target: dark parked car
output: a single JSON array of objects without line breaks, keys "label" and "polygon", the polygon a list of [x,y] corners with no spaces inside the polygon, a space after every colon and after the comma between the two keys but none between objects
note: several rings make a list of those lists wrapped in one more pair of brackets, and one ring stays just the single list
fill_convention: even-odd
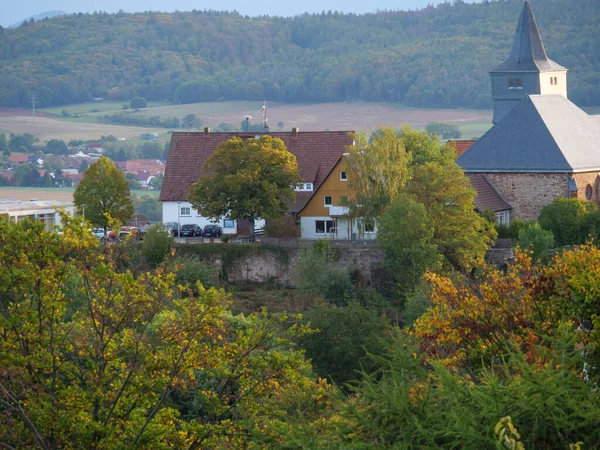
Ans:
[{"label": "dark parked car", "polygon": [[222,234],[222,228],[218,225],[206,225],[204,228],[203,232],[203,236],[206,237],[220,237]]},{"label": "dark parked car", "polygon": [[164,225],[169,232],[174,236],[177,237],[178,235],[178,229],[179,227],[177,222],[168,222],[164,224]]},{"label": "dark parked car", "polygon": [[181,236],[192,236],[190,237],[202,236],[203,234],[201,227],[195,224],[185,224],[181,226],[180,233]]}]

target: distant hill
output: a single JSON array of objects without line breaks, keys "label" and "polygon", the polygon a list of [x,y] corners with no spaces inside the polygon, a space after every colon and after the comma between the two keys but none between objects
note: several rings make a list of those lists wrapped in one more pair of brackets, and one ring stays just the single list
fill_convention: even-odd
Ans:
[{"label": "distant hill", "polygon": [[[264,100],[291,102],[380,101],[430,107],[487,108],[491,107],[489,70],[505,60],[510,50],[522,0],[503,0],[469,4],[457,0],[416,11],[386,11],[363,15],[334,13],[308,14],[291,18],[242,16],[236,13],[205,11],[166,13],[102,13],[65,15],[0,32],[0,105],[27,107],[33,90],[39,107],[80,102],[95,97],[126,102],[136,96],[179,103],[222,100]],[[596,0],[531,0],[549,57],[569,69],[569,96],[580,105],[600,105],[600,2]]]},{"label": "distant hill", "polygon": [[66,12],[59,10],[55,10],[53,11],[49,11],[41,13],[28,17],[25,19],[21,20],[7,28],[16,28],[20,26],[25,22],[29,22],[33,19],[36,22],[43,19],[55,17],[67,14]]}]

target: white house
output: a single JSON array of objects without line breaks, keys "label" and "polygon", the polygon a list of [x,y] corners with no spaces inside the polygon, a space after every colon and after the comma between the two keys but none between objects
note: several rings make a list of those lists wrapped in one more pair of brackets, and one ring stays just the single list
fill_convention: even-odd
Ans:
[{"label": "white house", "polygon": [[[192,207],[187,198],[190,185],[198,181],[202,173],[202,166],[217,149],[219,145],[234,137],[245,139],[256,137],[255,133],[211,133],[210,129],[205,128],[203,132],[172,132],[169,153],[161,193],[159,199],[162,203],[163,223],[172,222],[182,224],[197,224],[203,227],[207,224],[214,223],[198,214]],[[341,156],[353,142],[350,131],[300,132],[296,127],[290,132],[278,132],[268,133],[272,137],[282,139],[289,151],[296,156],[300,174],[304,182],[296,191],[297,199],[290,207],[290,213],[296,215],[309,201],[338,162]],[[222,227],[225,234],[237,233],[237,225],[235,221],[222,217],[217,223]],[[262,228],[265,221],[256,221],[255,228]]]}]

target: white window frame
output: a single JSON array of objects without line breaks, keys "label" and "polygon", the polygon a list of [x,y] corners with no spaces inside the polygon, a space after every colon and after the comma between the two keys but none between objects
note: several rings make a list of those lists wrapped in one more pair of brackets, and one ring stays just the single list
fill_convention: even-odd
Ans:
[{"label": "white window frame", "polygon": [[[315,234],[320,235],[330,234],[334,232],[335,232],[335,221],[333,220],[327,220],[321,219],[323,220],[315,220]],[[319,231],[317,225],[317,224],[322,223],[322,227],[323,231]]]},{"label": "white window frame", "polygon": [[[329,195],[325,196],[324,197],[324,206],[333,206],[333,196]],[[330,201],[328,204],[327,200],[329,197]]]},{"label": "white window frame", "polygon": [[495,213],[496,223],[499,225],[509,225],[510,221],[510,216],[509,211],[503,211]]},{"label": "white window frame", "polygon": [[346,181],[348,180],[347,173],[346,171],[340,171],[340,181]]},{"label": "white window frame", "polygon": [[185,217],[191,217],[191,208],[188,206],[181,206],[180,209],[180,216]]}]

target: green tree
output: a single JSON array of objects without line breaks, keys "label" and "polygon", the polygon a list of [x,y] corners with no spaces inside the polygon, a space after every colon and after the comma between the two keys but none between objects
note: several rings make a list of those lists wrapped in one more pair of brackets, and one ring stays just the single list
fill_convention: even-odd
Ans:
[{"label": "green tree", "polygon": [[380,219],[377,239],[385,253],[385,262],[387,266],[396,277],[398,294],[403,298],[414,289],[426,270],[434,270],[442,259],[435,244],[433,227],[424,205],[403,194],[398,198]]},{"label": "green tree", "polygon": [[348,153],[346,160],[349,169],[348,186],[353,195],[348,201],[349,217],[367,223],[372,223],[378,219],[399,194],[406,183],[409,175],[410,156],[407,152],[401,139],[392,128],[381,128],[370,136],[358,134],[354,135],[355,145],[348,148]]},{"label": "green tree", "polygon": [[586,238],[583,232],[583,224],[586,216],[596,208],[593,203],[571,198],[557,198],[551,203],[545,206],[542,210],[538,219],[540,226],[544,229],[552,232],[557,246],[574,245],[580,244],[584,242]]},{"label": "green tree", "polygon": [[110,219],[115,219],[123,223],[130,218],[134,211],[128,182],[112,161],[105,157],[101,157],[89,167],[74,193],[74,202],[81,213],[85,206],[85,216],[93,225],[107,229]]},{"label": "green tree", "polygon": [[153,176],[148,183],[148,186],[150,189],[161,190],[164,178],[164,174],[160,172],[160,174]]},{"label": "green tree", "polygon": [[[10,152],[6,136],[3,132],[1,135],[0,133],[0,152],[2,152],[3,156],[10,156]],[[5,153],[9,151],[8,155]]]},{"label": "green tree", "polygon": [[146,142],[141,145],[137,150],[141,158],[146,159],[160,159],[162,155],[163,150],[161,146],[158,142]]},{"label": "green tree", "polygon": [[361,379],[361,370],[372,372],[375,367],[373,356],[382,356],[387,350],[387,340],[391,328],[388,319],[377,314],[376,310],[363,308],[358,302],[354,301],[344,307],[326,306],[315,307],[303,314],[303,320],[318,332],[301,337],[299,343],[313,363],[316,372],[320,376],[329,378],[333,383],[346,387],[348,382]]},{"label": "green tree", "polygon": [[544,230],[537,222],[533,224],[523,228],[519,232],[519,246],[523,249],[529,249],[533,252],[532,257],[535,261],[540,260],[543,262],[547,261],[549,257],[549,250],[554,246],[554,237],[551,231]]},{"label": "green tree", "polygon": [[216,152],[210,157],[203,167],[199,182],[192,185],[188,196],[193,207],[207,218],[216,219],[226,216],[236,219],[247,219],[253,221],[258,218],[269,219],[280,217],[288,210],[288,204],[295,199],[294,187],[301,181],[295,156],[288,151],[280,139],[265,135],[257,139],[251,138],[246,140],[236,137],[220,145]]},{"label": "green tree", "polygon": [[129,184],[130,189],[137,189],[140,187],[140,183],[137,181],[136,176],[134,173],[128,172],[130,173],[125,174],[125,179]]},{"label": "green tree", "polygon": [[188,129],[196,128],[200,128],[200,121],[196,116],[195,114],[187,114],[182,120],[182,127]]},{"label": "green tree", "polygon": [[15,182],[17,186],[25,187],[29,187],[40,186],[41,182],[40,174],[38,170],[34,165],[30,164],[19,164],[14,170]]},{"label": "green tree", "polygon": [[168,258],[175,244],[175,240],[169,231],[161,224],[155,224],[148,228],[141,247],[143,256],[150,266],[154,268],[158,267],[162,262]]},{"label": "green tree", "polygon": [[461,137],[461,133],[456,125],[437,122],[431,122],[426,125],[425,129],[427,133],[433,134],[437,134],[440,138],[447,139],[457,139]]},{"label": "green tree", "polygon": [[136,111],[140,109],[147,108],[147,102],[145,98],[143,97],[137,96],[139,97],[134,97],[130,102],[130,106],[131,108],[136,110]]},{"label": "green tree", "polygon": [[80,164],[79,169],[78,168],[79,173],[84,173],[89,167],[89,165],[87,161],[86,160],[82,160]]},{"label": "green tree", "polygon": [[456,268],[464,270],[469,270],[483,262],[485,254],[496,235],[495,228],[482,216],[476,212],[474,204],[476,193],[468,179],[457,164],[452,162],[444,166],[436,162],[431,162],[415,167],[412,180],[408,183],[406,191],[410,195],[425,207],[433,232],[432,244],[436,246],[438,251]]},{"label": "green tree", "polygon": [[21,151],[22,148],[29,150],[31,149],[36,139],[33,135],[29,133],[25,133],[21,135],[17,135],[10,133],[10,141],[9,145],[13,151]]}]

